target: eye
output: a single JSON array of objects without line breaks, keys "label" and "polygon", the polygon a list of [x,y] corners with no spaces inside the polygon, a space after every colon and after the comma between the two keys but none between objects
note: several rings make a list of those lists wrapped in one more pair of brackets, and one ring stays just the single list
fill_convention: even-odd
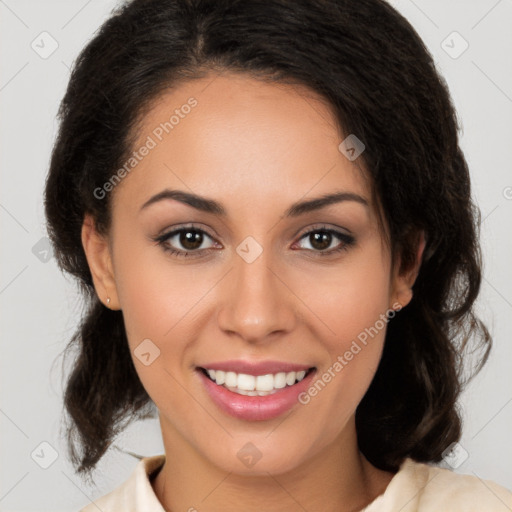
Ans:
[{"label": "eye", "polygon": [[[332,229],[324,227],[317,227],[310,230],[303,235],[300,240],[306,239],[310,243],[311,249],[307,249],[319,254],[317,256],[328,256],[343,250],[348,250],[349,247],[355,243],[354,237],[345,233]],[[335,243],[337,238],[340,242],[332,248],[331,246],[334,241]]]},{"label": "eye", "polygon": [[211,251],[213,247],[204,247],[205,236],[210,239],[211,239],[210,235],[201,229],[193,227],[183,227],[158,236],[154,239],[164,250],[178,257],[187,257],[191,255],[191,253],[197,253],[198,257],[202,253]]}]

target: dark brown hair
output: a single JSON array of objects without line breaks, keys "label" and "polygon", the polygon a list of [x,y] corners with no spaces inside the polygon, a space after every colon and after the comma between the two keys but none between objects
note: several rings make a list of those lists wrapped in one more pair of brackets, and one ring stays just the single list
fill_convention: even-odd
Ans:
[{"label": "dark brown hair", "polygon": [[232,71],[271,81],[303,84],[326,100],[346,134],[354,133],[367,146],[361,158],[389,227],[392,255],[401,255],[404,270],[412,265],[418,231],[425,230],[427,245],[411,302],[389,322],[382,360],[372,383],[357,410],[356,421],[360,451],[378,468],[395,471],[406,456],[419,461],[439,461],[448,445],[461,437],[461,422],[456,402],[465,380],[463,360],[471,339],[480,350],[473,375],[483,366],[492,344],[487,329],[474,315],[473,305],[481,284],[481,259],[478,239],[479,213],[471,199],[469,170],[458,143],[457,117],[446,84],[435,69],[434,61],[410,23],[382,0],[133,0],[117,8],[77,58],[59,112],[60,128],[53,151],[44,197],[49,232],[60,268],[78,279],[86,303],[81,325],[66,348],[77,350],[65,391],[65,407],[71,421],[67,431],[71,459],[79,472],[89,474],[117,436],[129,422],[154,412],[154,405],[139,380],[129,352],[122,312],[106,309],[97,298],[81,242],[81,228],[85,213],[93,214],[99,231],[108,234],[112,193],[101,199],[93,192],[107,182],[133,149],[139,123],[153,101],[166,89],[213,71]]}]

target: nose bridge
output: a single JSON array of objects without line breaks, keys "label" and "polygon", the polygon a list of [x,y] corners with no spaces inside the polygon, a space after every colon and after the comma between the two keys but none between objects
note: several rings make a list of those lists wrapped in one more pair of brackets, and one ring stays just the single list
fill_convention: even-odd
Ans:
[{"label": "nose bridge", "polygon": [[248,341],[256,341],[261,340],[275,331],[287,331],[293,327],[294,315],[290,292],[278,276],[277,268],[271,250],[263,247],[251,237],[247,237],[237,248],[234,257],[234,270],[228,275],[231,285],[226,288],[226,295],[222,303],[222,309],[219,313],[218,320],[221,328],[227,331],[235,332]]}]

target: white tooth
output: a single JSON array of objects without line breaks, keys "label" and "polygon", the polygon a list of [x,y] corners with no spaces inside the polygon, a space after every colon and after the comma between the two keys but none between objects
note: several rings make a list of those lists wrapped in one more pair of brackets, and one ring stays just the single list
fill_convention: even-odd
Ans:
[{"label": "white tooth", "polygon": [[279,372],[281,373],[277,373],[274,377],[274,388],[279,389],[284,388],[286,385],[286,373],[284,372]]},{"label": "white tooth", "polygon": [[244,390],[251,391],[255,389],[255,382],[256,380],[254,376],[240,373],[242,374],[238,374],[236,386],[240,389]]},{"label": "white tooth", "polygon": [[274,378],[273,374],[266,374],[268,375],[257,376],[256,381],[256,385],[255,389],[259,391],[270,391],[275,388],[274,387]]},{"label": "white tooth", "polygon": [[266,396],[272,393],[269,391],[257,391],[258,396]]},{"label": "white tooth", "polygon": [[290,386],[294,384],[296,379],[296,372],[290,372],[286,374],[286,384]]},{"label": "white tooth", "polygon": [[241,395],[248,395],[252,392],[244,390],[237,388],[235,388],[234,392]]},{"label": "white tooth", "polygon": [[235,372],[227,371],[225,375],[225,386],[229,388],[229,387],[233,387],[233,388],[237,387],[237,375]]},{"label": "white tooth", "polygon": [[225,372],[221,370],[217,370],[215,373],[215,379],[217,384],[220,385],[224,384],[225,380],[225,376],[226,374]]},{"label": "white tooth", "polygon": [[[215,370],[207,369],[208,375],[219,385],[223,385],[232,392],[244,391],[239,394],[251,396],[263,396],[274,393],[278,390],[288,386],[294,385],[296,381],[300,382],[305,376],[307,372],[303,370],[296,372],[280,372],[276,374],[270,374],[255,376],[229,371]],[[265,393],[260,395],[260,392]]]}]

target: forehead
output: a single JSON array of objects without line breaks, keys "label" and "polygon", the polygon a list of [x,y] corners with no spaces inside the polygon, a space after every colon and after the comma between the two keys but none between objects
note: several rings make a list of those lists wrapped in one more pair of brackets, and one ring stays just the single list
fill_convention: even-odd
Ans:
[{"label": "forehead", "polygon": [[217,199],[224,204],[232,204],[234,208],[261,208],[265,205],[277,204],[287,206],[308,195],[316,197],[333,191],[344,190],[366,196],[370,202],[369,192],[359,161],[350,162],[339,150],[338,146],[344,137],[328,104],[312,91],[303,86],[266,82],[238,74],[210,75],[204,78],[186,82],[160,95],[142,120],[134,150],[148,148],[118,189],[123,189],[122,195],[134,203],[143,204],[149,197],[165,188],[177,188]]}]

